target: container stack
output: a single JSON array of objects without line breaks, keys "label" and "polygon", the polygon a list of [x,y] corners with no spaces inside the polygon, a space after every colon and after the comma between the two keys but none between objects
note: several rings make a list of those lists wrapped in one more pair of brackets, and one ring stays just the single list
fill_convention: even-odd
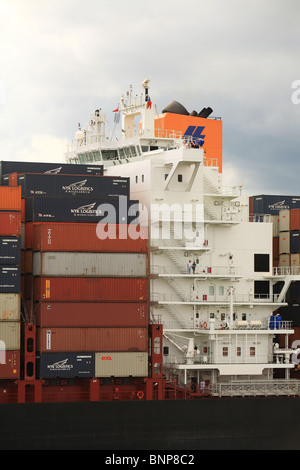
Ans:
[{"label": "container stack", "polygon": [[24,287],[23,292],[28,318],[37,325],[37,376],[44,379],[71,378],[144,377],[148,376],[148,247],[147,233],[140,233],[137,239],[130,238],[130,223],[138,227],[137,201],[130,201],[129,178],[59,174],[55,175],[16,173],[9,176],[11,187],[16,184],[22,189],[22,196],[25,203]]},{"label": "container stack", "polygon": [[287,210],[283,210],[279,212],[279,267],[289,266],[293,267],[292,268],[293,274],[300,274],[300,209],[296,208],[296,209]]},{"label": "container stack", "polygon": [[0,379],[20,379],[21,333],[21,188],[13,188],[0,186]]}]

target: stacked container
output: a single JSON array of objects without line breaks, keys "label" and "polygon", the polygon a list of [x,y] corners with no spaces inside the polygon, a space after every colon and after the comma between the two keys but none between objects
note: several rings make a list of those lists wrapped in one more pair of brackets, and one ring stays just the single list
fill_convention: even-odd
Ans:
[{"label": "stacked container", "polygon": [[21,188],[13,188],[0,186],[0,379],[16,379],[20,378],[21,321]]},{"label": "stacked container", "polygon": [[[129,224],[137,223],[137,201],[130,201],[129,178],[108,177],[104,176],[60,175],[16,174],[9,177],[11,185],[17,184],[21,186],[25,205],[24,295],[27,312],[31,321],[35,322],[37,327],[37,349],[38,353],[37,370],[39,378],[110,377],[146,377],[148,373],[148,256],[147,234],[143,232],[137,240],[130,237]],[[103,239],[105,232],[110,235]]]},{"label": "stacked container", "polygon": [[296,208],[297,209],[285,210],[279,211],[279,266],[292,266],[294,274],[300,274],[300,209]]}]

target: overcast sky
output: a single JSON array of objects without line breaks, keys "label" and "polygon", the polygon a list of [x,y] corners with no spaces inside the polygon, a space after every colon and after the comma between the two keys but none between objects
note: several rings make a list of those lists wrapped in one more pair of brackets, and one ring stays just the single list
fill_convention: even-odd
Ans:
[{"label": "overcast sky", "polygon": [[248,194],[281,194],[300,195],[300,65],[300,0],[294,0],[150,0],[84,0],[0,0],[0,160],[63,161],[65,145],[74,138],[78,122],[87,123],[92,112],[100,106],[106,113],[108,125],[113,126],[113,111],[122,95],[132,84],[135,93],[140,94],[142,80],[150,78],[150,95],[159,112],[173,100],[177,100],[190,111],[209,106],[213,108],[215,116],[221,116],[223,121],[223,170],[225,183],[242,184]]}]

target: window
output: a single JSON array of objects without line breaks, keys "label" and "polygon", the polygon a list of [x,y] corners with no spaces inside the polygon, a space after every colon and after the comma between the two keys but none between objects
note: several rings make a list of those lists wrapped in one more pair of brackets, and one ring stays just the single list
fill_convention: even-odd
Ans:
[{"label": "window", "polygon": [[250,356],[253,357],[255,356],[255,347],[250,347]]},{"label": "window", "polygon": [[269,254],[254,254],[254,271],[257,272],[268,272],[269,270]]},{"label": "window", "polygon": [[228,347],[223,347],[223,356],[226,357],[228,356]]},{"label": "window", "polygon": [[237,356],[239,356],[240,358],[241,354],[241,347],[237,347],[237,351],[236,352]]},{"label": "window", "polygon": [[221,321],[223,321],[227,318],[226,317],[225,313],[221,313]]},{"label": "window", "polygon": [[178,182],[182,182],[183,180],[182,174],[178,174]]},{"label": "window", "polygon": [[138,176],[135,177],[135,182],[138,183]]},{"label": "window", "polygon": [[142,182],[144,182],[144,175],[142,175]]},{"label": "window", "polygon": [[247,314],[246,313],[242,313],[242,321],[246,321],[247,319]]},{"label": "window", "polygon": [[168,178],[168,174],[165,174],[165,180]]},{"label": "window", "polygon": [[214,313],[210,313],[210,318],[213,319],[214,317]]},{"label": "window", "polygon": [[269,298],[269,281],[254,281],[254,298],[260,298],[264,299]]},{"label": "window", "polygon": [[224,294],[224,286],[218,286],[218,294],[221,296],[225,295]]},{"label": "window", "polygon": [[209,286],[209,295],[214,295],[214,286]]}]

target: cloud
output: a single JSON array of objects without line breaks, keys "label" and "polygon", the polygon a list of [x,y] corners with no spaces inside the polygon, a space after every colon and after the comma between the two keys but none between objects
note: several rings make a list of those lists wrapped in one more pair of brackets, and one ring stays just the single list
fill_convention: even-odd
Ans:
[{"label": "cloud", "polygon": [[[299,57],[298,24],[300,5],[298,0],[272,0],[245,2],[238,0],[188,0],[183,3],[178,0],[152,1],[149,5],[137,0],[126,2],[122,0],[87,0],[83,3],[78,0],[0,0],[0,40],[1,66],[0,79],[5,89],[5,103],[0,103],[0,154],[2,159],[8,156],[34,158],[46,159],[50,154],[43,152],[43,144],[36,145],[36,136],[48,136],[49,143],[73,138],[78,122],[86,122],[93,111],[99,107],[106,111],[108,120],[112,126],[113,112],[122,94],[132,85],[137,94],[141,92],[140,83],[149,77],[151,98],[159,112],[174,98],[190,110],[211,106],[215,115],[222,117],[224,134],[224,167],[245,178],[250,191],[260,187],[262,192],[277,190],[299,193],[296,175],[299,170],[299,140],[300,106],[292,103],[292,83],[299,78]],[[58,145],[51,153],[53,159],[61,158]]]}]

